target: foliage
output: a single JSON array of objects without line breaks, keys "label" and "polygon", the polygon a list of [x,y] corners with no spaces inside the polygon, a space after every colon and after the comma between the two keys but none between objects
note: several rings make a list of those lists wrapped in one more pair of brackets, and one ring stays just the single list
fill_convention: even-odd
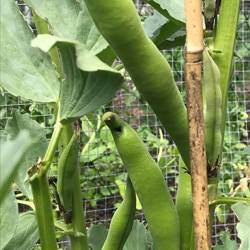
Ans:
[{"label": "foliage", "polygon": [[227,232],[224,231],[220,233],[220,238],[223,244],[224,245],[216,245],[214,249],[217,250],[226,250],[224,249],[231,250],[237,250],[238,248],[238,244],[234,241],[230,239],[230,234]]},{"label": "foliage", "polygon": [[[33,141],[27,131],[22,131],[14,138],[12,138],[12,140],[4,138],[1,138],[0,145],[1,145],[0,164],[0,173],[1,171],[0,180],[0,204],[9,190],[12,183],[16,177],[19,173],[18,169],[19,169],[21,164],[24,160],[25,156],[23,155],[27,154],[33,145],[34,139]],[[8,168],[6,165],[8,161]]]},{"label": "foliage", "polygon": [[[123,250],[146,250],[148,249],[148,245],[152,245],[152,240],[150,235],[143,223],[142,223],[137,220],[135,220],[133,225],[132,230],[123,248]],[[107,235],[107,229],[101,224],[96,224],[98,225],[93,225],[89,228],[88,232],[89,236],[89,244],[92,249],[93,250],[101,250],[104,242]]]},{"label": "foliage", "polygon": [[18,223],[18,209],[17,204],[15,200],[15,196],[13,192],[9,192],[8,194],[0,205],[1,220],[0,223],[1,227],[0,228],[0,235],[1,249],[3,249],[13,237]]},{"label": "foliage", "polygon": [[240,238],[241,242],[239,250],[249,250],[250,248],[250,205],[248,204],[236,203],[238,204],[233,205],[232,208],[236,214],[239,220],[239,223],[238,223],[236,228],[238,232],[238,237]]},{"label": "foliage", "polygon": [[[60,1],[59,6],[56,2],[31,0],[27,0],[28,4],[34,8],[35,12],[47,22],[50,34],[39,36],[30,43],[34,36],[10,0],[4,3],[4,15],[1,19],[1,33],[5,50],[1,55],[1,86],[11,94],[5,92],[1,88],[0,105],[5,108],[1,111],[1,148],[1,171],[0,192],[1,197],[0,204],[1,211],[0,242],[7,249],[32,249],[38,240],[38,229],[34,212],[19,213],[13,192],[9,192],[4,200],[2,195],[10,190],[14,180],[16,196],[23,196],[18,198],[19,208],[33,209],[32,195],[29,188],[27,172],[29,168],[37,164],[44,155],[48,145],[47,138],[51,138],[53,127],[57,121],[58,102],[60,105],[60,122],[67,123],[81,118],[81,152],[80,157],[81,169],[84,174],[81,178],[82,196],[92,207],[96,207],[98,200],[116,195],[123,195],[126,177],[123,164],[119,156],[109,130],[101,123],[100,118],[106,109],[113,109],[124,116],[129,116],[129,122],[137,129],[138,133],[161,168],[164,176],[176,176],[179,155],[173,143],[155,117],[143,98],[131,83],[130,77],[122,70],[118,71],[111,67],[110,60],[100,60],[106,52],[112,59],[114,54],[109,54],[108,44],[99,33],[82,1]],[[220,192],[232,196],[250,197],[249,186],[247,126],[248,116],[243,102],[244,96],[235,93],[244,89],[242,74],[235,73],[236,83],[229,93],[229,104],[228,109],[229,121],[227,125],[223,158],[224,162],[219,185]],[[174,13],[171,5],[165,6],[163,1],[147,1],[158,10],[144,21],[145,29],[151,38],[160,49],[184,44],[185,34],[184,30],[183,5]],[[58,157],[62,151],[60,147],[58,152],[52,157],[53,162],[49,174],[50,192],[53,196],[52,203],[56,213],[57,240],[61,239],[66,235],[81,237],[80,233],[64,225],[62,211],[55,187]],[[136,221],[123,250],[145,249],[152,244],[152,240],[143,223]],[[237,204],[233,208],[240,221],[237,227],[241,243],[241,249],[248,246],[249,220],[246,206]],[[172,63],[173,72],[183,95],[182,76],[183,66],[182,47],[171,51],[163,51],[164,56]],[[89,243],[93,250],[101,249],[108,230],[101,225],[91,225],[88,231]],[[236,249],[236,243],[230,239],[227,233],[222,233],[221,237],[224,247],[216,246],[215,250],[226,249]],[[245,57],[249,58],[248,45],[241,42],[237,45],[236,54],[238,62]],[[62,72],[56,67],[52,52],[55,47],[59,51],[62,64]],[[110,103],[111,98],[121,86],[123,79],[122,74],[124,74],[128,85],[124,86],[119,95]],[[247,17],[240,15],[240,26],[248,25]],[[236,72],[242,72],[245,66],[241,63],[236,63]],[[9,22],[10,11],[15,22]],[[217,213],[217,217],[225,210],[221,208]],[[175,186],[171,184],[171,191],[175,192]],[[137,201],[137,210],[141,209],[139,201]],[[64,19],[60,18],[62,13],[66,13]],[[109,102],[109,106],[98,108]],[[12,112],[14,107],[20,110]],[[3,168],[8,161],[8,168]],[[15,58],[20,58],[17,64]],[[241,182],[237,187],[235,182]],[[7,73],[11,69],[12,74]]]}]

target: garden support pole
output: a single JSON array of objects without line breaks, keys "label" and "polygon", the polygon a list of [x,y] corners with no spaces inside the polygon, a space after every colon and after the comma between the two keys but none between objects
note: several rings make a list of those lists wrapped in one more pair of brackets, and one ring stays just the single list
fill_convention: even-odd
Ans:
[{"label": "garden support pole", "polygon": [[205,146],[204,123],[202,104],[201,86],[202,68],[203,37],[202,16],[202,0],[185,0],[186,23],[187,37],[186,35],[185,70],[185,76],[187,95],[188,121],[189,123],[189,135],[190,157],[191,164],[192,186],[193,210],[195,245],[195,249],[200,250],[209,250],[211,245],[210,241],[209,218],[208,193],[207,184],[207,164]]}]

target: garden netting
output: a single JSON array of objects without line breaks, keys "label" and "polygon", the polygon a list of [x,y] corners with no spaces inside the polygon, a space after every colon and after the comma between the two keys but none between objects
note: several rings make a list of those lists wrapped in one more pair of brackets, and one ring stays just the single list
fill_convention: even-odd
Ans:
[{"label": "garden netting", "polygon": [[[94,223],[103,223],[108,226],[113,213],[121,199],[121,195],[124,191],[126,176],[125,169],[119,157],[108,129],[104,127],[100,130],[90,140],[98,125],[98,120],[105,111],[110,110],[117,113],[135,128],[162,169],[174,198],[178,181],[178,169],[179,155],[173,142],[158,121],[155,115],[139,94],[132,82],[128,74],[124,71],[126,79],[126,87],[120,91],[109,105],[101,108],[90,117],[82,117],[82,145],[84,149],[81,153],[80,158],[82,175],[81,180],[83,195],[83,203],[85,207],[87,225]],[[222,164],[220,175],[219,189],[226,195],[239,195],[249,191],[250,169],[249,146],[250,116],[250,0],[242,0],[238,28],[233,72],[228,99],[227,122]],[[18,109],[22,113],[29,113],[32,118],[40,123],[46,130],[48,138],[50,138],[55,119],[50,106],[38,103],[32,103],[26,100],[12,96],[1,89],[0,100],[1,113],[0,129],[3,130],[7,120],[12,116],[13,111]],[[215,222],[213,226],[213,244],[217,244],[220,240],[220,233],[225,230],[229,231],[232,239],[237,239],[236,228],[237,219],[228,206],[218,206],[215,212]],[[172,67],[178,86],[185,98],[184,81],[183,47],[179,47],[163,52]],[[140,1],[135,1],[142,20],[147,16],[152,14],[151,8]],[[31,11],[24,3],[18,1],[19,6],[29,24],[35,32],[35,28],[31,20]],[[144,220],[142,211],[138,204],[137,219]],[[56,165],[51,168],[56,170]],[[25,210],[25,206],[19,208]]]}]

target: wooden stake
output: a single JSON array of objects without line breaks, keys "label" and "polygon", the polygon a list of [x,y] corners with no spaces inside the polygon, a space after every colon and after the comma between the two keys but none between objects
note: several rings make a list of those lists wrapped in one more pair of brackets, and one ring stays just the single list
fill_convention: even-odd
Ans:
[{"label": "wooden stake", "polygon": [[189,140],[191,165],[192,185],[193,209],[194,226],[195,246],[196,250],[207,250],[211,249],[211,243],[209,223],[209,212],[207,182],[207,164],[205,148],[204,122],[202,106],[201,84],[202,70],[203,35],[202,4],[201,0],[185,0],[186,24],[187,35],[186,37],[185,68],[185,76],[187,95],[188,118],[189,124]]}]

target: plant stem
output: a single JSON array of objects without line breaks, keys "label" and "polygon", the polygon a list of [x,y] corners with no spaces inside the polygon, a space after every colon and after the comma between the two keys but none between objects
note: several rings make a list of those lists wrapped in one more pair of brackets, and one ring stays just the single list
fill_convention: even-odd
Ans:
[{"label": "plant stem", "polygon": [[74,237],[76,236],[70,236],[72,246],[72,250],[88,250],[87,233],[86,229],[85,222],[83,207],[81,194],[80,183],[79,173],[79,169],[78,169],[74,177],[74,187],[73,200],[72,219],[72,223],[73,229],[75,232],[79,232],[84,234],[84,236]]},{"label": "plant stem", "polygon": [[44,166],[40,169],[40,172],[41,174],[47,172],[53,159],[58,143],[60,137],[63,129],[63,126],[58,120],[55,125],[55,127],[50,141],[46,152],[44,156],[43,161]]},{"label": "plant stem", "polygon": [[226,204],[227,205],[231,205],[237,203],[237,202],[250,203],[250,198],[244,197],[217,197],[216,199],[210,202],[211,207],[212,206],[214,205],[214,206]]},{"label": "plant stem", "polygon": [[204,120],[203,115],[201,92],[202,61],[203,41],[203,33],[202,4],[201,0],[185,0],[186,24],[187,33],[186,40],[186,52],[185,57],[186,61],[185,68],[185,75],[187,94],[188,120],[189,128],[189,141],[191,166],[192,186],[193,210],[194,225],[195,247],[200,250],[207,250],[211,249],[211,241],[209,223],[209,213],[207,181],[207,164],[205,148]]},{"label": "plant stem", "polygon": [[[73,184],[73,188],[74,192],[73,191],[72,218],[72,227],[74,232],[77,233],[81,233],[85,236],[70,235],[72,250],[88,250],[87,234],[86,230],[84,214],[82,200],[81,196],[80,179],[80,172],[78,167],[77,165],[77,170],[72,178],[74,178]],[[71,124],[65,124],[65,125],[62,137],[62,142],[63,144],[67,144],[70,140],[73,134],[73,129]]]},{"label": "plant stem", "polygon": [[41,246],[43,250],[54,250],[58,249],[57,244],[55,232],[52,205],[50,198],[49,184],[47,178],[47,172],[53,159],[54,155],[63,127],[59,121],[57,121],[50,141],[46,152],[42,161],[38,161],[37,164],[32,167],[28,172],[30,176],[30,183],[32,190],[33,195],[33,199],[35,207],[39,230],[39,233],[41,242]]},{"label": "plant stem", "polygon": [[53,214],[53,212],[50,197],[49,187],[46,174],[42,174],[42,175],[37,176],[30,182],[32,190],[33,196],[33,200],[35,205],[37,221],[39,230],[41,245],[42,250],[57,250],[57,243],[55,233]]}]

